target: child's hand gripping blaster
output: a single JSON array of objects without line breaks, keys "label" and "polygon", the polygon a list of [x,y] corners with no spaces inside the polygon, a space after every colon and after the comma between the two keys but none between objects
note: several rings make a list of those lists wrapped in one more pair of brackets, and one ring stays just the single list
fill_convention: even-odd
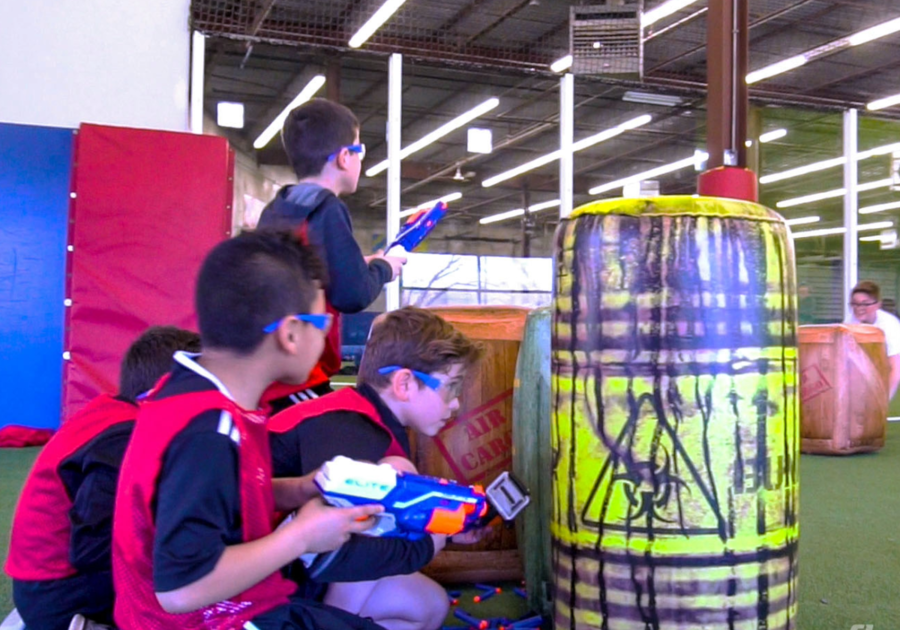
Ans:
[{"label": "child's hand gripping blaster", "polygon": [[385,511],[376,516],[376,524],[364,535],[400,537],[415,540],[429,534],[441,534],[452,535],[487,525],[497,515],[508,521],[513,519],[530,501],[528,493],[507,471],[499,476],[485,491],[479,486],[465,486],[444,479],[398,472],[388,464],[379,465],[362,462],[339,456],[323,465],[315,480],[326,501],[332,505],[345,506],[379,503],[385,507]]},{"label": "child's hand gripping blaster", "polygon": [[413,251],[431,232],[444,217],[447,212],[447,204],[439,200],[436,205],[429,210],[410,217],[396,238],[385,251],[386,253],[399,244],[408,252]]}]

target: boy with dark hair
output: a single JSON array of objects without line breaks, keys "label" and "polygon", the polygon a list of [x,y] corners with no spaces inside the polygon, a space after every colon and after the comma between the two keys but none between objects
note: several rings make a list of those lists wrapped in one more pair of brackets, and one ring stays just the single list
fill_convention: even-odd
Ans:
[{"label": "boy with dark hair", "polygon": [[[427,436],[435,436],[459,407],[459,397],[466,372],[480,357],[482,348],[433,312],[412,306],[383,314],[375,322],[360,365],[357,388],[346,388],[321,398],[294,406],[274,416],[269,423],[275,476],[290,476],[307,474],[338,455],[366,461],[390,463],[399,470],[414,472],[406,428],[412,429]],[[444,545],[445,536],[431,536],[412,542],[399,539],[357,536],[333,554],[311,564],[311,578],[329,583],[324,602],[372,619],[390,630],[435,630],[447,614],[448,602],[444,589],[419,572]]]},{"label": "boy with dark hair", "polygon": [[286,227],[303,231],[326,264],[331,281],[326,289],[327,308],[336,317],[323,356],[306,383],[296,386],[278,384],[267,391],[263,399],[277,412],[299,401],[317,397],[330,391],[329,378],[341,368],[340,313],[355,313],[363,310],[374,302],[385,284],[398,277],[406,258],[384,255],[382,251],[368,257],[363,255],[353,236],[349,210],[340,197],[356,192],[365,150],[359,139],[359,122],[353,113],[345,106],[323,99],[313,99],[290,112],[283,125],[282,139],[285,150],[299,180],[297,184],[283,188],[261,214],[259,227]]},{"label": "boy with dark hair", "polygon": [[[262,393],[274,380],[303,383],[321,353],[331,319],[324,311],[324,271],[311,249],[289,233],[247,232],[216,246],[205,259],[198,277],[195,298],[203,346],[203,355],[176,354],[174,367],[143,403],[124,461],[117,496],[113,542],[114,581],[117,595],[114,619],[121,630],[203,629],[232,630],[379,628],[375,624],[330,607],[292,597],[297,586],[280,576],[279,569],[304,553],[329,551],[341,545],[351,534],[372,526],[369,517],[381,507],[333,508],[319,500],[311,478],[272,480],[265,414],[257,410]],[[274,511],[303,507],[288,525],[273,532]]]},{"label": "boy with dark hair", "polygon": [[195,333],[170,326],[150,327],[128,349],[120,369],[119,395],[100,395],[65,422],[40,453],[27,479],[14,516],[6,571],[13,579],[13,597],[20,616],[30,630],[65,630],[77,614],[102,623],[112,623],[114,597],[111,570],[112,516],[119,470],[138,410],[136,399],[150,388],[166,373],[177,350],[199,351],[201,338]]}]

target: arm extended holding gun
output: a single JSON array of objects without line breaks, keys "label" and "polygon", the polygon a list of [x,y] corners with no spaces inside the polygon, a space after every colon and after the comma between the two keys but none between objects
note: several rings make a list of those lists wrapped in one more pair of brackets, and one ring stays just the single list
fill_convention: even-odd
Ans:
[{"label": "arm extended holding gun", "polygon": [[322,466],[314,479],[325,500],[332,505],[345,506],[380,503],[386,511],[376,516],[376,524],[362,534],[373,536],[391,536],[415,540],[429,534],[452,535],[483,527],[498,516],[507,521],[514,519],[529,503],[529,495],[526,489],[506,471],[485,489],[480,486],[466,486],[444,479],[399,472],[387,464],[378,465],[342,457],[337,457]]}]

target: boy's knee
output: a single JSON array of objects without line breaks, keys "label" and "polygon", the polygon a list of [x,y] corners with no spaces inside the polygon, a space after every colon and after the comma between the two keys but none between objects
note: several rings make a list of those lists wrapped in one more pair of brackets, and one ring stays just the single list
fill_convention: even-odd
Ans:
[{"label": "boy's knee", "polygon": [[450,606],[448,596],[445,590],[436,582],[426,577],[421,589],[417,595],[420,599],[423,609],[422,630],[436,630],[442,626],[445,619],[449,613]]}]

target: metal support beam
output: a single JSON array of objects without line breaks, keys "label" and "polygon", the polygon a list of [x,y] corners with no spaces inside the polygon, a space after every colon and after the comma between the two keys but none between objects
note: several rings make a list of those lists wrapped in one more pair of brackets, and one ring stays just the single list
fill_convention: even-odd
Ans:
[{"label": "metal support beam", "polygon": [[523,250],[522,255],[527,258],[531,256],[531,243],[535,229],[535,217],[531,212],[530,191],[526,182],[522,183],[522,200],[524,211],[522,218],[522,229],[523,233],[522,238]]},{"label": "metal support beam", "polygon": [[751,107],[748,116],[748,139],[752,142],[751,146],[747,148],[747,160],[746,167],[756,173],[760,173],[760,164],[761,146],[758,139],[762,132],[762,118],[760,109],[757,107]]},{"label": "metal support beam", "polygon": [[203,134],[203,117],[205,58],[205,36],[197,30],[192,33],[191,52],[191,62],[190,79],[191,83],[189,108],[190,114],[190,131],[195,134]]},{"label": "metal support beam", "polygon": [[844,234],[843,251],[843,298],[845,320],[850,316],[851,310],[849,304],[849,292],[858,282],[858,165],[857,157],[858,147],[858,109],[848,109],[843,116],[843,139],[845,163],[844,168],[844,226],[846,230]]},{"label": "metal support beam", "polygon": [[332,102],[341,103],[341,77],[342,67],[340,59],[333,57],[328,59],[326,66],[326,98]]},{"label": "metal support beam", "polygon": [[560,217],[565,218],[572,212],[574,203],[574,155],[573,151],[574,137],[574,75],[566,72],[560,80],[560,196],[561,203],[560,208]]},{"label": "metal support beam", "polygon": [[708,36],[708,78],[707,143],[709,155],[708,166],[709,170],[724,166],[746,167],[747,110],[749,99],[748,87],[745,79],[749,55],[748,32],[748,0],[710,0],[707,24]]},{"label": "metal support beam", "polygon": [[[402,85],[403,55],[394,52],[389,59],[388,101],[387,140],[388,150],[386,243],[391,243],[398,233],[400,226],[401,159],[402,109]],[[394,310],[400,308],[400,280],[386,284],[386,311]]]}]

